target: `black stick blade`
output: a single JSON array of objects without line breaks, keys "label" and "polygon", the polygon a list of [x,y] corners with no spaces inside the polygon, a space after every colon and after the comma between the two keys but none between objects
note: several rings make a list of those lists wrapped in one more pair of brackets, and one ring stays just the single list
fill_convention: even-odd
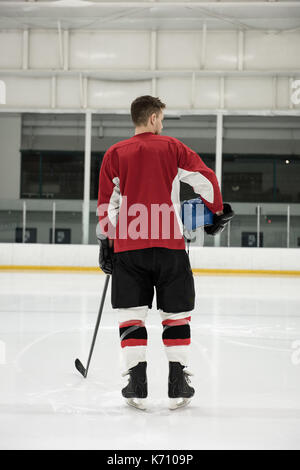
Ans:
[{"label": "black stick blade", "polygon": [[76,359],[75,362],[75,366],[76,368],[81,374],[85,379],[86,375],[86,370],[79,359]]}]

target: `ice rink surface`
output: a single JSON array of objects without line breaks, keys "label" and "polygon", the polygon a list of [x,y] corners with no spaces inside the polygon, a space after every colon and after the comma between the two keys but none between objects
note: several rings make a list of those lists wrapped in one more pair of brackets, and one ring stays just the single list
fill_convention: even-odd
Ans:
[{"label": "ice rink surface", "polygon": [[102,273],[66,272],[1,272],[0,277],[0,449],[7,449],[277,449],[300,448],[300,277],[210,276],[195,275],[196,291],[196,308],[192,315],[192,344],[190,369],[195,373],[192,382],[197,391],[191,406],[171,412],[167,407],[167,364],[161,339],[162,328],[155,303],[148,317],[148,356],[149,408],[147,412],[126,407],[119,391],[128,381],[120,375],[118,330],[115,313],[110,306],[110,285],[88,378],[84,380],[74,368],[74,359],[78,357],[86,363],[105,277]]}]

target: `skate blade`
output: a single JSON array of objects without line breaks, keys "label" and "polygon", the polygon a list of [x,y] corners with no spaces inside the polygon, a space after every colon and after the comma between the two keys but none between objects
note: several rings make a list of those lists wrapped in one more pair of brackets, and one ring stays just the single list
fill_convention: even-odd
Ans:
[{"label": "skate blade", "polygon": [[173,399],[169,399],[169,409],[171,410],[175,410],[186,406],[191,402],[191,398],[171,398]]},{"label": "skate blade", "polygon": [[141,410],[146,410],[147,408],[146,403],[146,399],[132,398],[128,398],[127,400],[126,398],[126,403],[130,406],[134,407]]}]

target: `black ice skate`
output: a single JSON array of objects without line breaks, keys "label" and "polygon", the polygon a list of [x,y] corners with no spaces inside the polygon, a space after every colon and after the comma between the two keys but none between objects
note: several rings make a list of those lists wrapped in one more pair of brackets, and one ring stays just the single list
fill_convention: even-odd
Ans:
[{"label": "black ice skate", "polygon": [[145,400],[147,396],[147,378],[146,374],[147,362],[140,362],[134,367],[129,369],[123,376],[129,375],[129,381],[127,386],[122,389],[122,395],[126,398],[127,404],[143,410],[147,409],[146,408]]},{"label": "black ice skate", "polygon": [[182,365],[178,362],[169,362],[169,373],[168,390],[168,394],[170,401],[169,408],[172,410],[185,406],[190,402],[195,392],[194,388],[189,386],[190,381],[189,376],[194,375],[185,369],[184,371],[185,366]]}]

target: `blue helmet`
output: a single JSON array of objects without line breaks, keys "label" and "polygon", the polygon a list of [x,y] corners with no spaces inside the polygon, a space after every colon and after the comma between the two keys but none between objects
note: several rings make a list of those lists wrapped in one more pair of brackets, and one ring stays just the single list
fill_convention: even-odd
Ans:
[{"label": "blue helmet", "polygon": [[200,197],[188,200],[182,202],[181,207],[181,218],[184,225],[187,230],[194,230],[199,227],[213,224],[213,213],[209,210]]}]

